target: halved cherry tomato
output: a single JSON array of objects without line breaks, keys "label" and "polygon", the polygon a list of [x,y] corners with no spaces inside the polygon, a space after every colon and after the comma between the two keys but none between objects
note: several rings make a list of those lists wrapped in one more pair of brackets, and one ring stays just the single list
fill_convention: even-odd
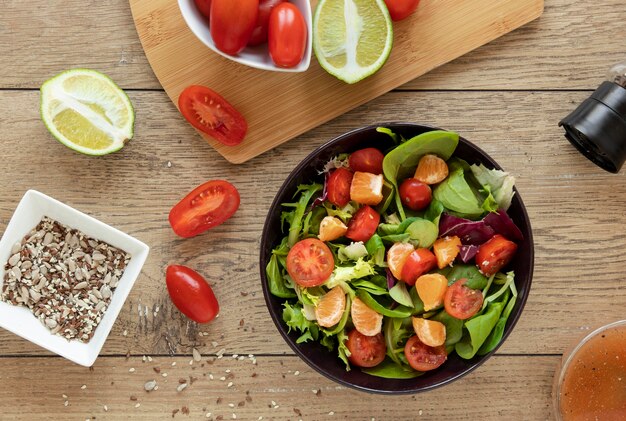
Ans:
[{"label": "halved cherry tomato", "polygon": [[447,313],[451,316],[461,320],[465,320],[474,316],[482,308],[483,302],[483,296],[481,290],[475,290],[465,286],[467,279],[463,278],[458,280],[451,286],[447,290],[444,299],[444,306]]},{"label": "halved cherry tomato", "polygon": [[508,240],[501,235],[497,234],[485,243],[480,246],[476,258],[477,264],[485,276],[491,276],[497,273],[511,261],[517,250],[517,245],[513,242]]},{"label": "halved cherry tomato", "polygon": [[331,173],[328,179],[327,184],[328,198],[329,202],[339,207],[344,207],[350,202],[350,189],[353,177],[353,173],[344,168],[338,168]]},{"label": "halved cherry tomato", "polygon": [[174,305],[186,316],[192,320],[199,323],[207,323],[214,319],[219,313],[219,305],[212,289],[203,277],[193,270],[187,267],[178,265],[172,265],[167,267],[166,274],[166,283],[169,295]]},{"label": "halved cherry tomato", "polygon": [[375,174],[382,174],[383,170],[382,163],[383,165],[384,156],[382,152],[375,148],[366,148],[353,152],[349,157],[349,165],[352,170],[356,172],[365,172]]},{"label": "halved cherry tomato", "polygon": [[192,237],[221,224],[231,217],[238,209],[240,202],[240,197],[236,188],[228,182],[223,180],[213,180],[200,185],[188,194],[172,208],[169,214],[169,221],[172,228],[177,235],[186,238]]},{"label": "halved cherry tomato", "polygon": [[399,191],[400,197],[403,204],[413,210],[418,211],[425,209],[432,202],[432,192],[429,186],[414,178],[408,178],[400,186]]},{"label": "halved cherry tomato", "polygon": [[221,51],[230,55],[235,55],[244,49],[250,39],[253,30],[256,25],[259,10],[259,0],[212,0],[210,14],[210,33],[216,47]]},{"label": "halved cherry tomato", "polygon": [[348,358],[351,364],[360,367],[368,368],[373,367],[379,364],[385,359],[386,351],[386,345],[382,334],[380,333],[374,336],[365,336],[354,329],[349,332],[346,345],[351,354]]},{"label": "halved cherry tomato", "polygon": [[437,262],[436,257],[430,250],[423,248],[419,248],[411,253],[407,258],[401,272],[401,280],[410,285],[414,285],[417,279],[417,278],[435,268]]},{"label": "halved cherry tomato", "polygon": [[192,85],[183,90],[179,97],[178,102],[179,108],[182,114],[189,123],[198,130],[207,134],[223,144],[231,146],[239,144],[245,137],[247,130],[247,123],[243,116],[229,103],[221,96],[214,91],[206,87],[197,85]]},{"label": "halved cherry tomato", "polygon": [[211,0],[194,0],[196,6],[202,15],[208,19],[210,18],[210,14]]},{"label": "halved cherry tomato", "polygon": [[259,0],[259,9],[257,21],[255,28],[254,28],[250,39],[248,43],[249,46],[256,46],[264,43],[268,41],[268,29],[270,13],[275,6],[285,1],[286,0]]},{"label": "halved cherry tomato", "polygon": [[268,30],[268,38],[269,52],[272,59],[277,66],[287,68],[295,67],[302,61],[306,49],[307,41],[307,26],[304,17],[298,8],[293,3],[282,3],[272,9],[270,16]]},{"label": "halved cherry tomato", "polygon": [[401,20],[407,17],[418,7],[420,0],[384,0],[391,16],[392,20],[397,21]]},{"label": "halved cherry tomato", "polygon": [[377,229],[380,221],[380,215],[372,208],[366,205],[360,208],[353,216],[349,222],[348,226],[348,230],[345,235],[348,238],[357,242],[359,241],[366,242],[373,236]]},{"label": "halved cherry tomato", "polygon": [[330,276],[334,268],[334,258],[332,253],[326,244],[317,239],[309,238],[298,242],[292,247],[287,256],[287,270],[292,279],[299,285],[303,287],[312,287],[322,285]]},{"label": "halved cherry tomato", "polygon": [[404,353],[409,365],[414,369],[421,372],[433,370],[441,366],[447,360],[447,354],[444,346],[432,347],[428,346],[421,342],[417,336],[413,336],[406,342]]}]

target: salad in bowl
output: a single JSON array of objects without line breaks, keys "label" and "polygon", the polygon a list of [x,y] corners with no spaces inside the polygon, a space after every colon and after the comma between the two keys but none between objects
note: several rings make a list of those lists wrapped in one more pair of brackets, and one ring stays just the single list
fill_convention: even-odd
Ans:
[{"label": "salad in bowl", "polygon": [[[377,127],[377,143],[315,160],[316,176],[298,183],[289,200],[279,203],[280,234],[262,260],[265,284],[264,289],[279,306],[278,322],[299,351],[311,346],[325,350],[325,358],[334,360],[334,378],[350,385],[377,391],[388,390],[374,386],[381,382],[407,382],[442,371],[471,366],[497,348],[512,326],[511,314],[519,316],[530,282],[527,261],[523,285],[517,280],[516,261],[530,259],[530,274],[532,270],[532,252],[528,252],[530,229],[526,219],[521,229],[509,214],[512,203],[520,201],[514,189],[514,176],[481,162],[468,162],[457,151],[460,139],[456,133],[431,129],[410,137],[386,127]],[[349,380],[353,371],[360,371],[357,384]],[[520,297],[518,287],[522,287],[525,297]],[[337,366],[346,374],[340,376]]]}]

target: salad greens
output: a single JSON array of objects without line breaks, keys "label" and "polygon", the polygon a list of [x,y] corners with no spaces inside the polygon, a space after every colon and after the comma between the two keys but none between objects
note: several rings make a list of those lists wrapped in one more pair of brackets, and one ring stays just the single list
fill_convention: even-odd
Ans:
[{"label": "salad greens", "polygon": [[[502,339],[505,327],[517,301],[514,272],[485,276],[473,261],[479,246],[499,232],[510,233],[511,240],[522,241],[521,233],[506,213],[513,197],[514,178],[503,171],[489,169],[482,165],[471,165],[453,155],[459,141],[458,134],[441,131],[431,131],[406,140],[385,127],[377,130],[390,136],[388,150],[382,163],[384,177],[383,200],[374,208],[382,217],[374,235],[363,241],[349,241],[345,236],[326,243],[334,259],[334,267],[328,279],[319,286],[306,287],[299,285],[289,274],[287,262],[289,251],[300,241],[318,236],[322,219],[329,216],[338,218],[347,226],[361,206],[353,200],[341,209],[325,200],[327,186],[317,183],[299,185],[294,195],[294,202],[282,204],[281,226],[284,236],[273,251],[265,270],[271,294],[284,300],[282,318],[289,331],[298,333],[297,343],[318,341],[341,359],[350,371],[352,363],[348,336],[355,326],[351,313],[351,303],[359,299],[370,309],[383,316],[382,335],[386,349],[384,361],[374,367],[362,368],[365,373],[383,378],[406,379],[423,374],[411,367],[405,353],[406,340],[416,335],[412,322],[414,316],[441,323],[445,328],[445,349],[448,354],[456,353],[460,358],[469,359],[487,354],[495,349]],[[453,317],[442,305],[425,314],[424,304],[416,287],[395,279],[389,269],[386,252],[396,243],[407,243],[416,248],[431,249],[438,240],[447,235],[457,235],[463,241],[462,252],[454,263],[430,272],[446,276],[448,288],[460,280],[466,280],[465,287],[482,294],[483,299],[477,313],[465,320]],[[426,154],[434,154],[446,161],[449,168],[449,176],[433,188],[433,199],[429,206],[421,212],[405,209],[398,191],[399,184],[408,177],[412,177],[420,160]],[[338,322],[330,327],[322,327],[316,318],[316,311],[326,293],[337,285],[345,292],[346,303]],[[348,154],[343,154],[327,163],[322,174],[341,167],[348,168]]]}]

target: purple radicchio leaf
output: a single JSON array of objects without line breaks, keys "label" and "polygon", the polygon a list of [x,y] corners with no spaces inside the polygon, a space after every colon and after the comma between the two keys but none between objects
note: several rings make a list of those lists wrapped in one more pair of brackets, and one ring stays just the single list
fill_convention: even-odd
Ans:
[{"label": "purple radicchio leaf", "polygon": [[388,290],[390,290],[393,288],[397,281],[388,267],[386,270],[386,274]]},{"label": "purple radicchio leaf", "polygon": [[327,172],[325,174],[325,178],[323,190],[322,195],[317,198],[312,202],[311,209],[313,209],[318,206],[322,205],[327,199],[328,193],[328,183],[330,175],[330,174],[331,173]]},{"label": "purple radicchio leaf", "polygon": [[510,240],[517,241],[519,242],[524,240],[523,234],[506,212],[505,210],[500,209],[496,212],[489,213],[483,220],[498,233]]},{"label": "purple radicchio leaf", "polygon": [[462,245],[458,257],[463,263],[467,263],[471,261],[475,257],[478,252],[479,248],[479,246],[475,245]]},{"label": "purple radicchio leaf", "polygon": [[439,228],[440,237],[451,236],[458,236],[461,240],[462,244],[467,245],[481,245],[495,235],[494,229],[483,220],[481,221],[473,221],[444,213],[440,219]]}]

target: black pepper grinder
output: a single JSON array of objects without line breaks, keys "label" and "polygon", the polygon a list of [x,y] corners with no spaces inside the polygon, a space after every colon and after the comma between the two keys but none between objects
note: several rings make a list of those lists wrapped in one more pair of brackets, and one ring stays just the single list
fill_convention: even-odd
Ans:
[{"label": "black pepper grinder", "polygon": [[576,109],[559,123],[565,130],[565,136],[581,153],[597,165],[609,172],[618,173],[626,159],[626,61],[615,66],[608,72],[608,80],[602,83],[597,90]]}]

